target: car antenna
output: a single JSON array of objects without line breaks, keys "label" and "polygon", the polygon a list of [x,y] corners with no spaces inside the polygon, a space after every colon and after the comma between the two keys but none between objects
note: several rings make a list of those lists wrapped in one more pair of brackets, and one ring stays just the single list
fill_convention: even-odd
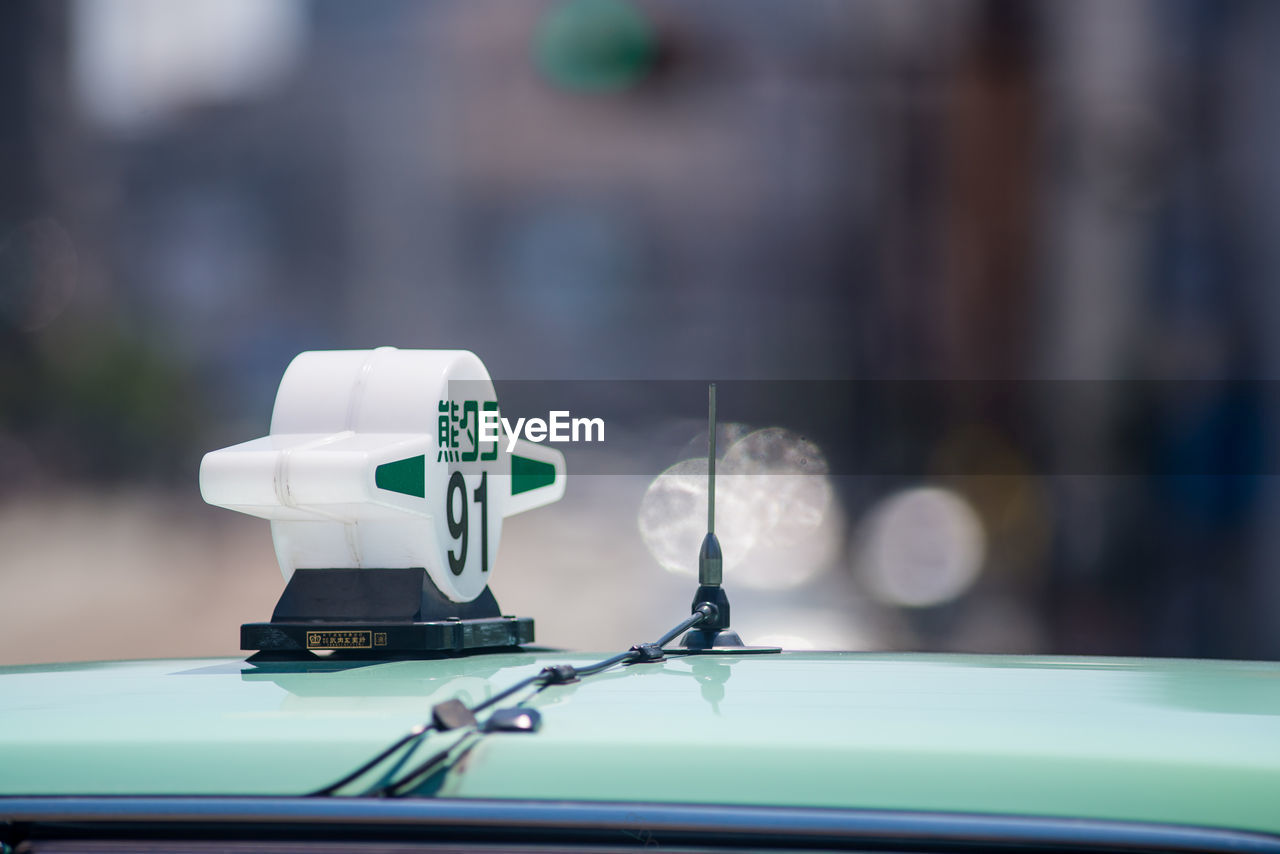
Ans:
[{"label": "car antenna", "polygon": [[686,652],[709,653],[738,653],[781,652],[777,647],[746,647],[737,632],[730,628],[730,605],[723,587],[723,556],[720,544],[715,532],[716,441],[717,437],[716,386],[712,382],[708,387],[708,481],[707,532],[701,544],[698,559],[699,585],[691,607],[696,612],[704,603],[713,606],[715,615],[686,632],[681,645]]}]

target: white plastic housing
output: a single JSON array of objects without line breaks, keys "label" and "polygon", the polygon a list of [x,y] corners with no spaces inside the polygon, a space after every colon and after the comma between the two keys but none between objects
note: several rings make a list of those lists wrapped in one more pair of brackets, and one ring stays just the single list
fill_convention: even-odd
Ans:
[{"label": "white plastic housing", "polygon": [[280,382],[269,436],[206,454],[200,470],[201,494],[208,503],[270,520],[278,561],[286,580],[298,568],[425,568],[439,589],[453,601],[468,602],[480,594],[489,581],[504,517],[559,500],[565,486],[564,457],[553,449],[520,440],[509,454],[505,431],[495,443],[479,443],[474,414],[497,407],[493,385],[481,360],[469,351],[383,349],[303,352],[292,361]]}]

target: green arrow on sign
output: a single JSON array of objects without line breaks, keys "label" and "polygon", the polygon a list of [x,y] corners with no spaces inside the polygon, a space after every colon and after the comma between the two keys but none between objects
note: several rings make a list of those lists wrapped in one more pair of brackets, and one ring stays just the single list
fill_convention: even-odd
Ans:
[{"label": "green arrow on sign", "polygon": [[513,454],[511,458],[512,464],[512,495],[516,495],[542,487],[552,485],[555,480],[555,467],[552,463],[536,460]]},{"label": "green arrow on sign", "polygon": [[378,488],[421,498],[425,498],[425,454],[379,465],[375,471],[375,484]]}]

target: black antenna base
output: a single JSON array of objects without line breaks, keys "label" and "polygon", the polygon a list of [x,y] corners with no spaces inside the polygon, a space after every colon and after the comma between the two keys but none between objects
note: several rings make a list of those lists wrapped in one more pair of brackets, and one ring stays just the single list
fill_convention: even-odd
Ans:
[{"label": "black antenna base", "polygon": [[689,633],[726,629],[730,628],[730,606],[727,595],[721,585],[700,585],[697,590],[691,606],[691,613],[697,612],[700,606],[704,604],[712,605],[713,610],[712,615],[701,622]]},{"label": "black antenna base", "polygon": [[736,631],[730,628],[730,607],[727,595],[720,585],[703,585],[698,588],[692,604],[692,611],[697,612],[701,606],[711,605],[712,615],[687,632],[682,639],[680,651],[689,654],[752,654],[781,652],[780,647],[746,646]]},{"label": "black antenna base", "polygon": [[[697,612],[702,605],[711,605],[713,610],[711,616],[686,633],[681,643],[682,647],[688,650],[707,650],[731,647],[744,647],[743,642],[738,634],[730,628],[730,606],[727,595],[720,585],[703,585],[698,588],[693,601],[692,611]],[[712,540],[714,535],[709,535],[707,540]]]},{"label": "black antenna base", "polygon": [[745,645],[736,631],[729,629],[714,630],[692,629],[686,633],[681,643],[684,649],[692,651],[726,651],[732,648],[741,648],[745,649]]}]

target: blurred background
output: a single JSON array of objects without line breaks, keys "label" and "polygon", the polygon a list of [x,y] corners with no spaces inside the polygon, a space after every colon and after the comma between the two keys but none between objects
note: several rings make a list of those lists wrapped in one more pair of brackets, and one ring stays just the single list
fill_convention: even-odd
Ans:
[{"label": "blurred background", "polygon": [[203,452],[265,434],[280,373],[299,350],[391,346],[474,349],[499,380],[583,381],[670,418],[644,436],[648,456],[572,479],[564,502],[507,523],[493,587],[506,612],[536,617],[541,643],[606,650],[652,635],[688,607],[702,519],[700,400],[651,381],[723,381],[721,526],[736,626],[748,640],[801,647],[1280,658],[1280,483],[1273,468],[1280,443],[1280,239],[1280,3],[1207,0],[703,0],[569,0],[513,4],[499,0],[10,0],[0,11],[0,663],[237,652],[239,623],[267,618],[282,587],[265,522],[203,505],[195,481]]}]

